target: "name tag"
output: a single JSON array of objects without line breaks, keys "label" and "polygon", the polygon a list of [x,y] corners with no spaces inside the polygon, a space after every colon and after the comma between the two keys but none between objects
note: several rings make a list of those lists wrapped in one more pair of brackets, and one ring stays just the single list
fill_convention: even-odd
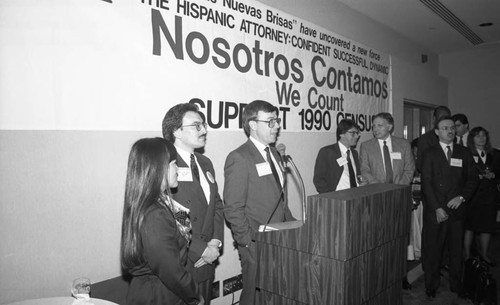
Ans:
[{"label": "name tag", "polygon": [[262,163],[256,164],[256,170],[257,168],[258,176],[260,177],[272,174],[272,171],[270,166],[268,162],[264,162]]},{"label": "name tag", "polygon": [[177,174],[178,174],[177,180],[181,182],[192,182],[193,180],[191,169],[188,167],[179,167],[178,170]]},{"label": "name tag", "polygon": [[451,166],[456,167],[462,167],[462,159],[451,158],[450,163]]},{"label": "name tag", "polygon": [[401,160],[401,152],[393,152],[389,155],[391,155],[391,159],[396,160]]},{"label": "name tag", "polygon": [[348,162],[346,157],[341,157],[336,160],[339,166],[341,167],[347,164]]}]

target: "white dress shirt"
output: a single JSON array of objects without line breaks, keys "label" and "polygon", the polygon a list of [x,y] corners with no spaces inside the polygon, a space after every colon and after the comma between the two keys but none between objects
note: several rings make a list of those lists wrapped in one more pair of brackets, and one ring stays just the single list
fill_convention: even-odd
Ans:
[{"label": "white dress shirt", "polygon": [[[194,155],[195,159],[200,175],[200,183],[208,204],[209,204],[210,200],[210,187],[202,168],[197,160],[196,155]],[[191,153],[188,152],[182,149],[177,146],[175,146],[178,154],[184,161],[188,166],[191,170],[191,160],[190,162]]]}]

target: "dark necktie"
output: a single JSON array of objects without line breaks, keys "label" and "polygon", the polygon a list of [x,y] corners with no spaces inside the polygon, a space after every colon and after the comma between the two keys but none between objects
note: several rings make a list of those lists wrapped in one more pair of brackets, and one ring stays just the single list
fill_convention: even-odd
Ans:
[{"label": "dark necktie", "polygon": [[197,180],[195,181],[200,182],[199,170],[197,165],[196,162],[194,154],[191,154],[190,159],[190,163],[192,174],[192,176]]},{"label": "dark necktie", "polygon": [[265,148],[267,160],[270,165],[272,173],[274,177],[278,187],[281,188],[281,185],[277,170],[271,158],[269,146]]},{"label": "dark necktie", "polygon": [[447,151],[447,156],[448,162],[450,162],[452,154],[452,153],[450,145],[448,145],[447,147],[446,145]]},{"label": "dark necktie", "polygon": [[485,153],[483,150],[481,153],[481,158],[484,158],[485,157]]},{"label": "dark necktie", "polygon": [[462,138],[464,137],[460,136],[459,137],[458,145],[459,144],[463,146],[463,139]]},{"label": "dark necktie", "polygon": [[384,147],[383,145],[384,160],[386,173],[386,177],[385,182],[388,183],[393,183],[393,173],[391,160],[389,150],[387,144],[386,146],[386,141],[383,141]]},{"label": "dark necktie", "polygon": [[355,173],[353,167],[350,156],[350,149],[347,150],[347,155],[348,169],[349,173],[350,187],[353,188],[357,186],[356,181]]}]

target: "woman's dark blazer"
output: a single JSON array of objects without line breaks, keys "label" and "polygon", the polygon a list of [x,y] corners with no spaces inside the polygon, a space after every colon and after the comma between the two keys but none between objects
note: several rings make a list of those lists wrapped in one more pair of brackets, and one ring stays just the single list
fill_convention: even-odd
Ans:
[{"label": "woman's dark blazer", "polygon": [[187,260],[187,241],[178,231],[173,215],[170,210],[156,202],[145,214],[140,234],[142,239],[143,253],[145,263],[131,270],[132,278],[127,298],[127,305],[145,304],[199,304],[199,295],[197,286],[191,275],[185,268]]}]

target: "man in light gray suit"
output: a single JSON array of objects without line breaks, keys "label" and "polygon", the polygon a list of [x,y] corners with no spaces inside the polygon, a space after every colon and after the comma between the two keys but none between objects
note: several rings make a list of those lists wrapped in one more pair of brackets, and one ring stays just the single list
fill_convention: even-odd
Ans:
[{"label": "man in light gray suit", "polygon": [[373,133],[375,138],[362,143],[360,147],[360,168],[363,179],[370,183],[389,183],[409,185],[412,181],[415,169],[415,165],[411,147],[408,141],[391,135],[394,128],[394,120],[391,114],[383,112],[374,116],[372,123]]},{"label": "man in light gray suit", "polygon": [[[360,168],[363,179],[369,183],[390,183],[408,185],[412,182],[415,169],[415,164],[411,147],[408,141],[402,138],[395,137],[391,135],[394,128],[394,120],[391,114],[383,112],[374,116],[372,123],[373,134],[375,138],[362,143],[360,147]],[[405,275],[402,280],[402,285],[403,289],[411,289],[411,285],[408,281]]]}]

